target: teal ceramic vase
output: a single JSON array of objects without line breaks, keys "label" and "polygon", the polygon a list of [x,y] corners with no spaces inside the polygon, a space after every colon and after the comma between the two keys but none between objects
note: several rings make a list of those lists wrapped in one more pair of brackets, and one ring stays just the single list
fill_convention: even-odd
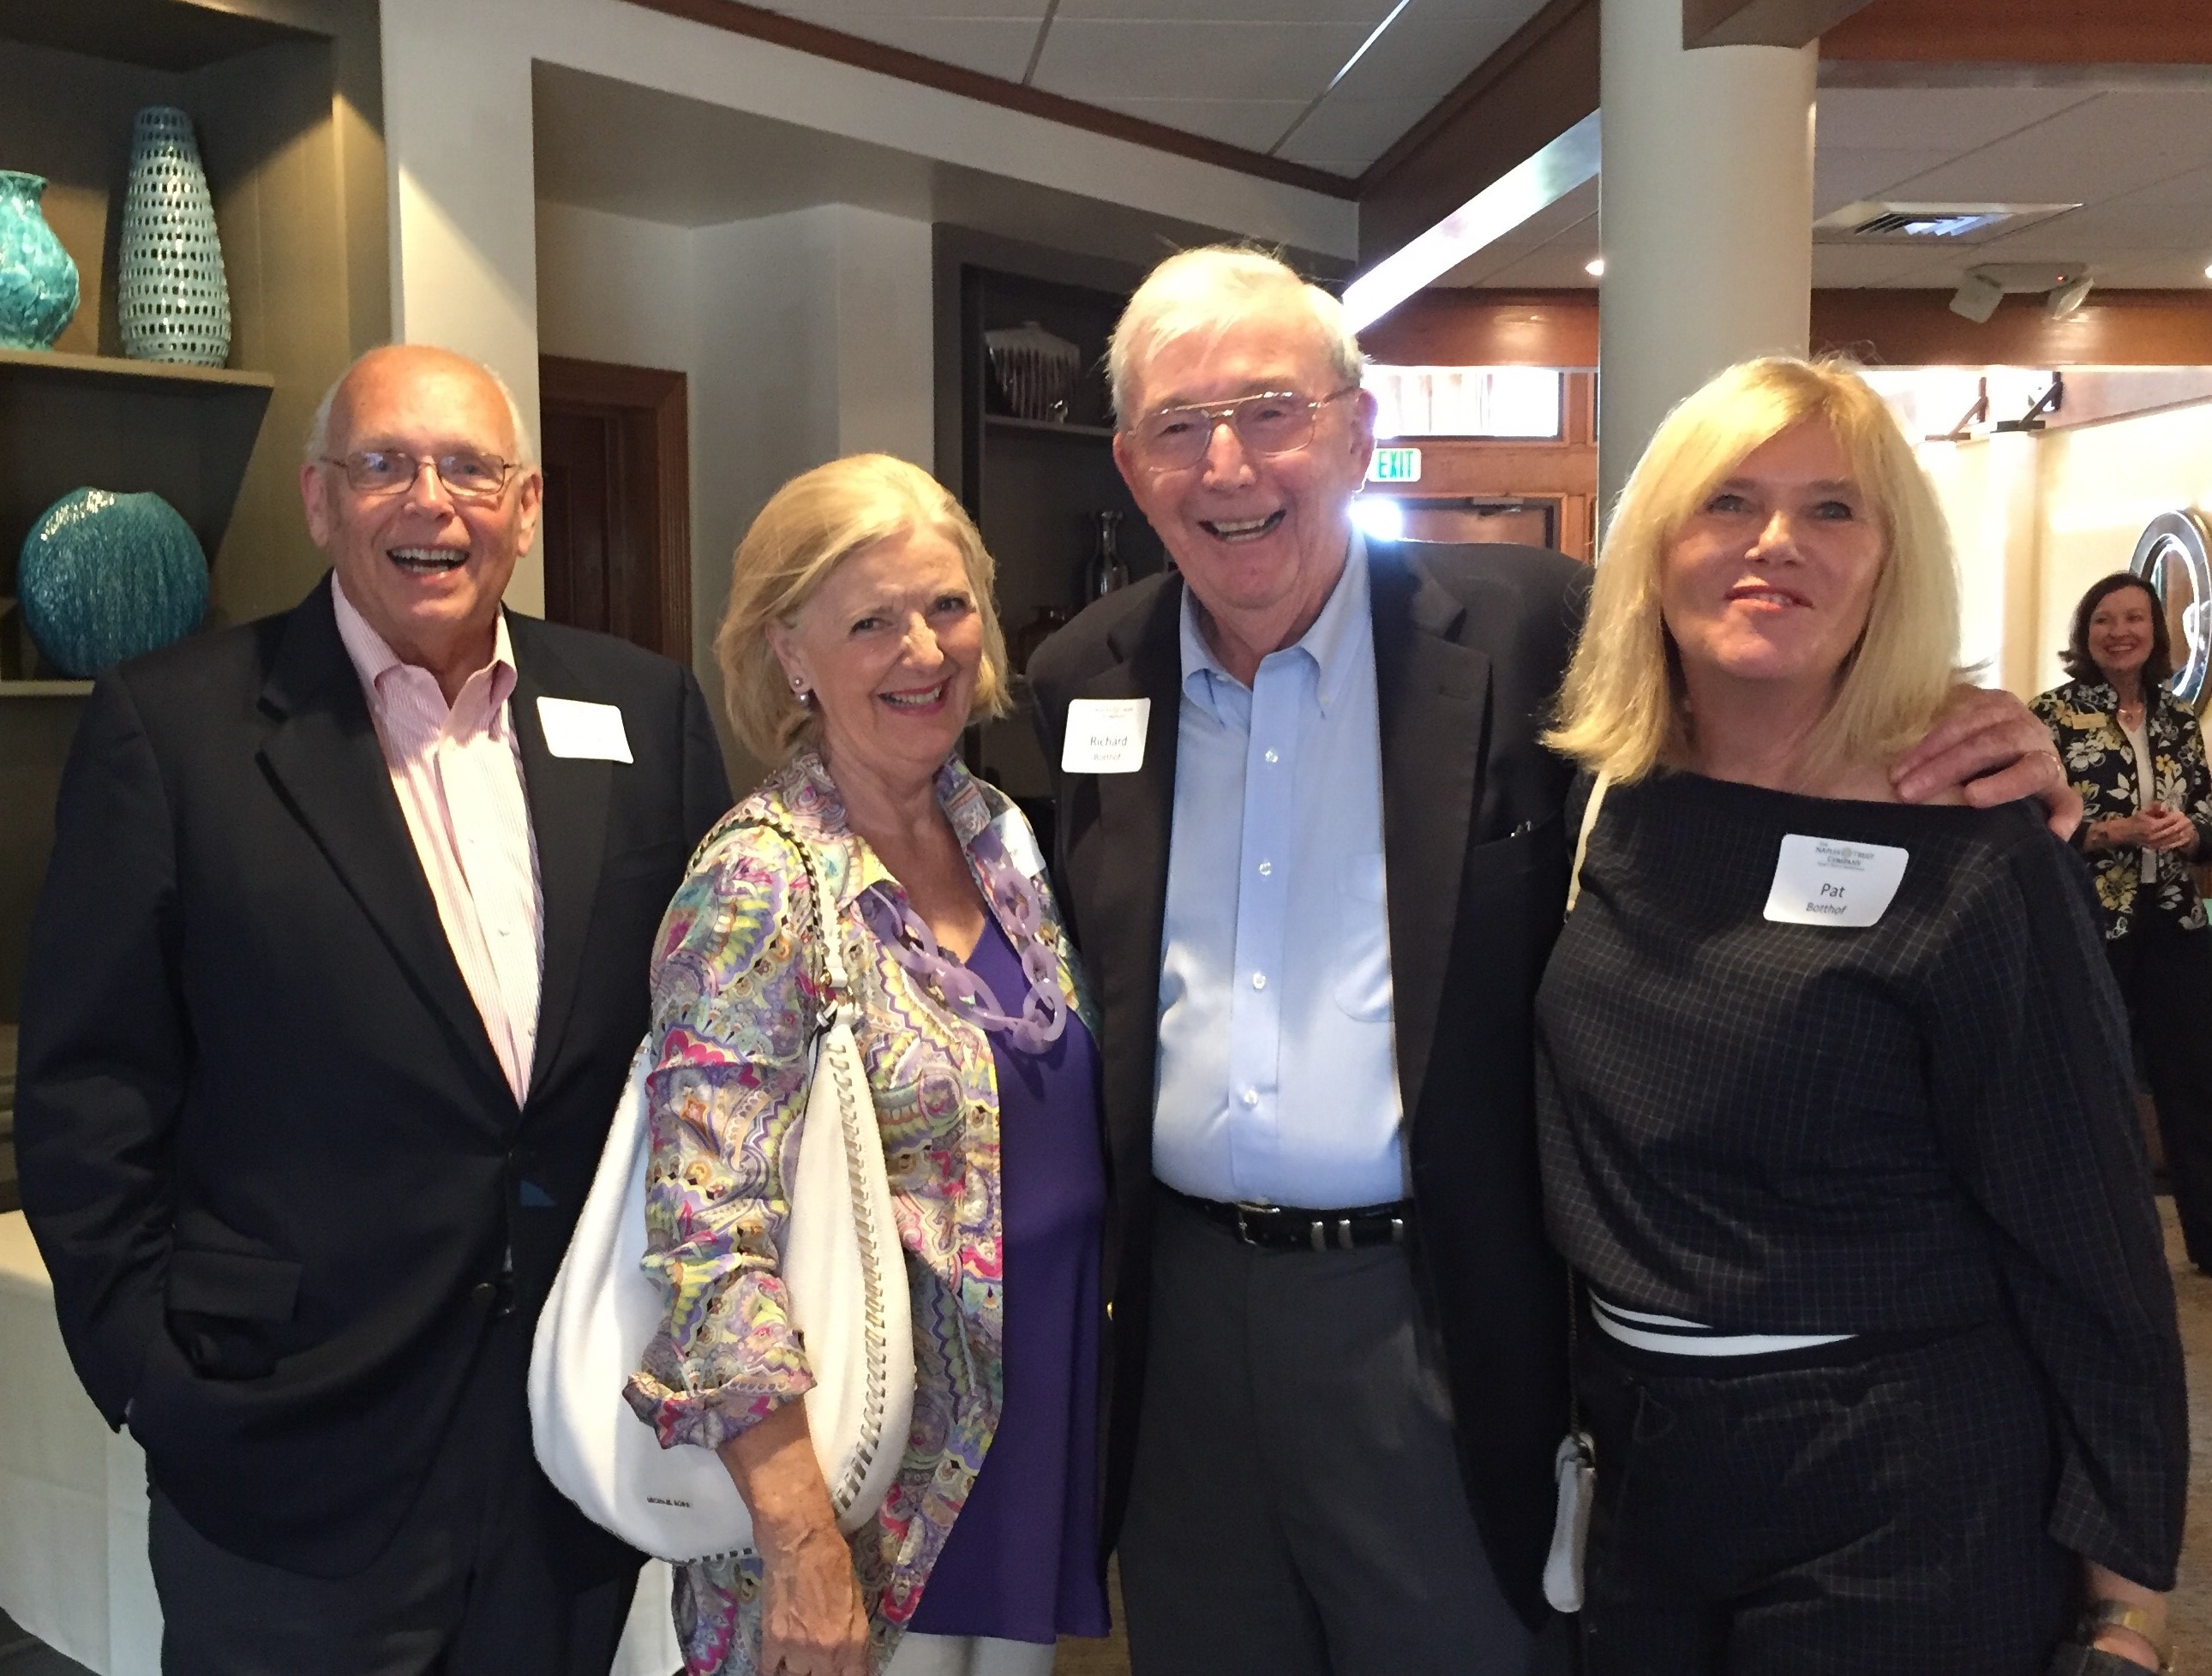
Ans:
[{"label": "teal ceramic vase", "polygon": [[145,107],[137,116],[122,216],[118,256],[118,303],[122,349],[130,358],[221,367],[228,358],[231,332],[230,302],[210,187],[188,114],[172,106]]},{"label": "teal ceramic vase", "polygon": [[159,495],[80,489],[56,501],[34,522],[20,553],[17,588],[25,624],[44,661],[70,677],[89,677],[120,662],[179,640],[199,626],[207,613],[209,568],[198,540],[182,516]]},{"label": "teal ceramic vase", "polygon": [[43,216],[41,201],[47,182],[38,175],[0,170],[0,349],[47,349],[76,311],[80,296],[77,268]]}]

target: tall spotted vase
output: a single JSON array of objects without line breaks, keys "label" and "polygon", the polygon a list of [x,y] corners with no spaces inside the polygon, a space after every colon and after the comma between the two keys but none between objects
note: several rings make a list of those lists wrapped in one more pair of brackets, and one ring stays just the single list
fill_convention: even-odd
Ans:
[{"label": "tall spotted vase", "polygon": [[210,192],[189,116],[180,109],[155,106],[137,112],[120,233],[118,304],[121,343],[126,357],[220,367],[228,355],[231,329],[230,304]]}]

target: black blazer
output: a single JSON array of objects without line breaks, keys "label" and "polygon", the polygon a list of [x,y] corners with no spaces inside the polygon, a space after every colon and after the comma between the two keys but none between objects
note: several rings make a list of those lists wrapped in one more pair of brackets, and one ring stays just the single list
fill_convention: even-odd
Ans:
[{"label": "black blazer", "polygon": [[[513,696],[543,884],[544,969],[531,1091],[519,1110],[446,939],[334,616],[327,579],[291,612],[181,644],[103,676],[87,706],[61,786],[53,857],[33,920],[20,1042],[17,1138],[24,1206],[54,1283],[61,1331],[82,1381],[112,1425],[128,1418],[157,1483],[198,1531],[242,1556],[319,1576],[358,1571],[387,1543],[420,1485],[495,1309],[536,1316],[566,1246],[647,1014],[648,950],[695,842],[730,802],[722,761],[697,683],[685,669],[609,637],[509,616],[518,678]],[[534,701],[542,694],[619,705],[635,764],[550,756]]]},{"label": "black blazer", "polygon": [[[1560,815],[1570,769],[1538,744],[1580,619],[1589,572],[1558,554],[1518,546],[1370,545],[1396,1053],[1419,1230],[1416,1273],[1443,1344],[1455,1399],[1462,1479],[1507,1596],[1533,1624],[1544,1615],[1540,1578],[1553,1517],[1552,1458],[1566,1424],[1566,1274],[1546,1243],[1534,1146],[1532,996],[1562,915],[1569,851]],[[1152,1187],[1151,1160],[1162,936],[1180,703],[1179,576],[1151,579],[1095,604],[1044,645],[1029,665],[1044,747],[1055,768],[1072,698],[1152,698],[1143,768],[1126,774],[1060,774],[1056,857],[1061,898],[1103,1010],[1104,1096],[1111,1173],[1107,1278],[1114,1309],[1107,1375],[1104,1518],[1110,1542],[1126,1506],[1146,1345]]]}]

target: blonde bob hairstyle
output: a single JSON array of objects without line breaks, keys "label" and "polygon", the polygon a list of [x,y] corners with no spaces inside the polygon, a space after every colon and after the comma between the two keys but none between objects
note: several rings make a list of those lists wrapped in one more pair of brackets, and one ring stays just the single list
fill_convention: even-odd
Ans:
[{"label": "blonde bob hairstyle", "polygon": [[714,642],[728,715],[744,748],[763,763],[781,764],[817,734],[817,714],[799,703],[769,645],[766,629],[772,620],[789,625],[842,560],[875,543],[924,531],[940,536],[958,550],[983,631],[983,650],[969,719],[1001,716],[1008,707],[1006,648],[993,601],[994,565],[975,526],[959,503],[929,475],[905,461],[878,453],[842,458],[799,475],[784,484],[761,510],[735,551],[728,603]]},{"label": "blonde bob hairstyle", "polygon": [[1659,428],[1619,497],[1595,570],[1587,618],[1565,680],[1557,722],[1546,744],[1624,784],[1688,760],[1688,724],[1678,652],[1661,614],[1661,576],[1668,550],[1688,520],[1750,452],[1800,422],[1824,422],[1833,432],[1885,537],[1882,560],[1863,633],[1844,663],[1832,701],[1808,744],[1808,771],[1885,759],[1923,737],[1960,675],[1955,662],[1960,626],[1958,589],[1948,527],[1932,489],[1887,405],[1847,362],[1772,357],[1745,361],[1722,373],[1675,408]]}]

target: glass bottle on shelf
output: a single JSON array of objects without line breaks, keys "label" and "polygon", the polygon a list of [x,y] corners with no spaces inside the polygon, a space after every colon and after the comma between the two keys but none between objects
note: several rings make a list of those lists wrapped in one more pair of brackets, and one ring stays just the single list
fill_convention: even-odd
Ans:
[{"label": "glass bottle on shelf", "polygon": [[1086,521],[1092,525],[1092,551],[1085,568],[1084,597],[1086,604],[1127,585],[1132,578],[1120,553],[1119,531],[1125,514],[1119,511],[1109,510],[1087,514]]}]

